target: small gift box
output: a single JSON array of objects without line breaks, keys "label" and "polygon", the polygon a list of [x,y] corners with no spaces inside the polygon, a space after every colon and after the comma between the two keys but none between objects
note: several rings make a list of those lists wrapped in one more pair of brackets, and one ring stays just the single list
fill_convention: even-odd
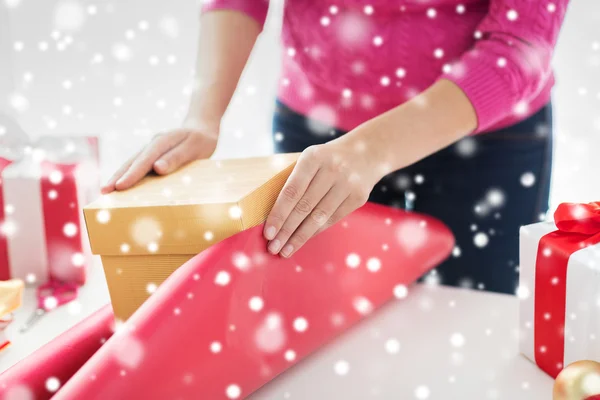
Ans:
[{"label": "small gift box", "polygon": [[17,160],[0,158],[0,279],[18,278],[28,283],[43,283],[50,278],[81,284],[85,282],[85,268],[90,262],[91,257],[86,232],[83,226],[82,206],[99,192],[98,179],[97,146],[95,138],[83,138],[47,137],[37,142],[35,146],[26,148],[21,158]]},{"label": "small gift box", "polygon": [[8,326],[13,320],[12,312],[18,308],[21,304],[23,287],[23,282],[19,280],[11,280],[7,281],[0,281],[0,351],[7,347],[10,343],[5,331]]},{"label": "small gift box", "polygon": [[544,222],[522,227],[520,234],[520,283],[517,293],[520,299],[521,352],[552,377],[556,377],[565,366],[579,360],[600,360],[600,203],[581,204],[565,203],[559,206],[554,216],[554,223]]}]

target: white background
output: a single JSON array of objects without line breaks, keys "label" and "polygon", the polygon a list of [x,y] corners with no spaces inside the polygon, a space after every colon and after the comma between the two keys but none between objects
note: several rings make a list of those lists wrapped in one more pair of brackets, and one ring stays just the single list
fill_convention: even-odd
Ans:
[{"label": "white background", "polygon": [[[187,0],[127,0],[113,1],[0,0],[0,100],[5,108],[15,111],[11,101],[21,110],[14,113],[26,131],[35,136],[46,134],[98,134],[102,139],[103,177],[107,177],[120,163],[158,131],[175,127],[180,123],[187,106],[187,94],[195,59],[198,27],[198,3]],[[588,201],[600,199],[598,155],[600,145],[600,1],[581,0],[571,2],[555,55],[557,82],[554,93],[556,129],[556,157],[552,195],[553,206],[562,201]],[[265,32],[261,37],[225,120],[217,156],[232,157],[265,154],[271,152],[270,127],[279,66],[279,37],[282,1],[270,0],[273,4]]]}]

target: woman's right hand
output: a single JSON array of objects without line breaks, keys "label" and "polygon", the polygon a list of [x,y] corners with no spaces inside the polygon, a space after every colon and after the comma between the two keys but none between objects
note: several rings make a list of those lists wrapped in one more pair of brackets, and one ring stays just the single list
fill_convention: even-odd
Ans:
[{"label": "woman's right hand", "polygon": [[217,143],[219,129],[218,124],[210,126],[195,124],[189,127],[182,128],[156,135],[149,144],[122,166],[116,172],[102,188],[102,194],[106,194],[116,190],[124,190],[129,188],[139,181],[153,169],[158,175],[166,175],[176,170],[182,166],[194,160],[208,158],[214,153]]}]

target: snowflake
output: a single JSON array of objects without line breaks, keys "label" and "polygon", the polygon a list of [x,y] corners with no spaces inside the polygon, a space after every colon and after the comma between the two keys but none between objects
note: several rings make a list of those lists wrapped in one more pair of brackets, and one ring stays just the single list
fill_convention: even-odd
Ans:
[{"label": "snowflake", "polygon": [[426,13],[429,18],[435,18],[437,14],[435,8],[429,8]]},{"label": "snowflake", "polygon": [[219,285],[220,286],[225,286],[229,284],[231,279],[231,277],[229,273],[225,271],[222,271],[218,272],[215,278],[215,284]]},{"label": "snowflake", "polygon": [[296,359],[296,355],[295,351],[290,349],[285,352],[284,357],[287,361],[292,362]]},{"label": "snowflake", "polygon": [[455,148],[459,156],[466,158],[473,156],[476,153],[477,147],[476,141],[472,137],[468,137],[463,139],[457,143]]},{"label": "snowflake", "polygon": [[157,242],[149,242],[147,246],[147,250],[152,253],[153,253],[157,252],[159,247]]},{"label": "snowflake", "polygon": [[[409,253],[412,253],[423,246],[427,241],[428,237],[427,230],[418,222],[410,220],[404,222],[399,225],[396,231],[396,237],[400,245],[404,247]],[[414,198],[411,198],[410,193],[406,195],[408,201],[414,201]]]},{"label": "snowflake", "polygon": [[90,62],[93,64],[98,64],[104,61],[104,56],[103,55],[99,53],[95,53],[92,58]]},{"label": "snowflake", "polygon": [[348,374],[350,367],[349,363],[347,361],[343,360],[338,360],[334,365],[334,371],[337,375],[344,376]]},{"label": "snowflake", "polygon": [[[5,400],[35,400],[37,396],[32,391],[28,386],[20,384],[10,385],[6,390],[2,390],[3,398]],[[2,387],[4,389],[4,383]]]},{"label": "snowflake", "polygon": [[96,218],[99,223],[104,224],[108,223],[110,220],[111,215],[109,210],[103,209],[101,210],[99,210],[96,214]]},{"label": "snowflake", "polygon": [[529,105],[524,101],[520,101],[515,105],[513,110],[515,114],[519,116],[523,116],[526,115],[529,110]]},{"label": "snowflake", "polygon": [[330,24],[330,18],[326,16],[323,16],[320,20],[321,25],[324,26],[329,26]]},{"label": "snowflake", "polygon": [[479,232],[475,234],[473,240],[476,247],[482,248],[486,246],[489,242],[489,238],[487,234],[483,232]]},{"label": "snowflake", "polygon": [[54,377],[51,377],[46,380],[45,385],[46,389],[50,392],[53,393],[57,391],[60,387],[60,382],[58,378]]},{"label": "snowflake", "polygon": [[370,258],[367,262],[367,269],[371,272],[376,272],[380,270],[381,266],[381,262],[378,258],[372,257],[374,258]]},{"label": "snowflake", "polygon": [[500,207],[504,204],[505,200],[505,196],[502,190],[501,190],[497,188],[493,188],[488,191],[486,195],[486,199],[488,204],[493,207]]},{"label": "snowflake", "polygon": [[434,50],[434,57],[440,59],[444,56],[444,52],[443,49],[439,48],[438,48]]},{"label": "snowflake", "polygon": [[146,285],[146,289],[147,293],[152,294],[156,291],[157,287],[158,286],[154,283],[149,283]]},{"label": "snowflake", "polygon": [[71,260],[72,265],[76,267],[81,267],[84,265],[85,261],[85,257],[82,253],[78,252],[77,252],[72,255]]},{"label": "snowflake", "polygon": [[58,300],[56,297],[52,296],[49,296],[44,299],[44,308],[47,310],[51,310],[55,309],[58,305]]},{"label": "snowflake", "polygon": [[394,287],[393,292],[394,296],[398,299],[403,299],[407,297],[408,293],[408,287],[403,284],[399,284]]},{"label": "snowflake", "polygon": [[373,306],[371,302],[366,298],[362,296],[358,296],[360,297],[355,298],[353,302],[353,306],[357,312],[363,315],[369,314],[373,309]]},{"label": "snowflake", "polygon": [[520,181],[522,186],[527,187],[532,187],[535,183],[536,179],[534,174],[531,172],[525,172],[525,173],[521,175]]},{"label": "snowflake", "polygon": [[145,31],[149,29],[149,23],[147,21],[143,20],[138,23],[138,29],[142,31]]},{"label": "snowflake", "polygon": [[285,344],[286,339],[286,335],[282,328],[283,328],[282,317],[278,314],[272,313],[267,315],[262,323],[256,330],[254,339],[258,349],[268,353],[275,353],[282,349]]},{"label": "snowflake", "polygon": [[20,113],[25,112],[29,107],[29,102],[25,96],[19,93],[13,93],[9,98],[9,102],[12,108],[16,111]]},{"label": "snowflake", "polygon": [[67,307],[69,314],[76,315],[80,314],[83,308],[81,302],[77,301],[78,300],[74,300],[70,302],[69,302]]},{"label": "snowflake", "polygon": [[25,279],[26,283],[31,284],[35,283],[37,279],[36,275],[32,273],[28,273]]},{"label": "snowflake", "polygon": [[372,15],[374,13],[374,9],[373,6],[369,5],[366,5],[364,8],[364,13],[367,15]]},{"label": "snowflake", "polygon": [[54,24],[57,29],[65,31],[75,31],[81,29],[85,22],[86,16],[82,5],[78,2],[70,0],[64,0],[59,2],[54,12]]},{"label": "snowflake", "polygon": [[383,38],[380,36],[375,36],[373,39],[373,44],[376,46],[381,46],[383,43]]},{"label": "snowflake", "polygon": [[390,82],[391,82],[389,77],[387,76],[383,76],[380,80],[381,85],[384,86],[389,86]]},{"label": "snowflake", "polygon": [[112,46],[112,54],[115,59],[122,62],[129,61],[132,57],[132,53],[130,49],[126,44],[120,43],[116,43],[116,44]]},{"label": "snowflake", "polygon": [[234,266],[238,269],[242,271],[246,271],[250,268],[251,262],[250,258],[245,254],[240,252],[233,254],[233,259],[232,261]]},{"label": "snowflake", "polygon": [[512,9],[508,11],[507,10],[506,16],[509,21],[516,21],[518,17],[518,13],[516,10]]},{"label": "snowflake", "polygon": [[143,344],[140,340],[133,336],[129,332],[121,331],[119,335],[122,335],[112,348],[113,351],[113,355],[119,364],[123,367],[133,369],[137,368],[141,363],[144,357],[145,351]]},{"label": "snowflake", "polygon": [[319,104],[314,107],[308,112],[307,127],[311,132],[317,135],[325,135],[329,133],[332,127],[336,125],[337,115],[335,111],[332,107],[323,104]]},{"label": "snowflake", "polygon": [[303,317],[299,317],[295,319],[293,323],[294,329],[298,332],[305,332],[308,328],[308,321]]},{"label": "snowflake", "polygon": [[519,285],[521,286],[518,286],[515,293],[518,298],[522,300],[525,299],[529,298],[530,294],[530,291],[528,287],[523,285]]},{"label": "snowflake", "polygon": [[464,5],[462,4],[460,4],[456,6],[456,12],[459,14],[463,14],[465,11],[466,10]]},{"label": "snowflake", "polygon": [[78,229],[77,225],[71,222],[67,223],[63,226],[63,234],[68,237],[73,237],[78,233]]},{"label": "snowflake", "polygon": [[216,354],[220,352],[222,350],[222,346],[220,342],[216,341],[215,341],[210,344],[210,350],[211,352]]},{"label": "snowflake", "polygon": [[159,27],[163,34],[170,38],[177,38],[179,35],[179,24],[176,18],[170,16],[166,16],[161,19],[159,23]]},{"label": "snowflake", "polygon": [[359,255],[355,253],[350,253],[346,258],[346,265],[350,268],[355,269],[356,267],[357,269],[360,264],[361,260]]},{"label": "snowflake", "polygon": [[399,341],[398,340],[394,338],[389,338],[385,343],[385,351],[391,354],[397,354],[399,351],[401,346]]},{"label": "snowflake", "polygon": [[404,68],[397,68],[396,71],[396,76],[399,78],[404,78],[406,76],[406,72]]},{"label": "snowflake", "polygon": [[230,384],[226,389],[226,395],[228,399],[237,399],[239,398],[241,394],[241,390],[239,386],[235,384]]},{"label": "snowflake", "polygon": [[337,6],[333,5],[331,7],[330,5],[329,12],[334,15],[338,13],[339,10]]},{"label": "snowflake", "polygon": [[264,303],[264,302],[262,298],[258,296],[253,296],[249,301],[249,308],[253,311],[258,312],[263,309]]},{"label": "snowflake", "polygon": [[9,8],[15,8],[19,6],[21,2],[21,0],[4,0],[5,5]]},{"label": "snowflake", "polygon": [[421,400],[426,399],[428,399],[430,395],[430,389],[426,386],[422,385],[420,386],[419,386],[415,389],[414,394],[416,398]]}]

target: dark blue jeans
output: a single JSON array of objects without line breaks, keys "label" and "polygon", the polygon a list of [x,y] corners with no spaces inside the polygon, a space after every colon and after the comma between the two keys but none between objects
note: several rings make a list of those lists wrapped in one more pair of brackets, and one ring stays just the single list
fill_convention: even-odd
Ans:
[{"label": "dark blue jeans", "polygon": [[[538,221],[548,209],[552,156],[552,123],[551,106],[548,105],[531,117],[511,127],[467,138],[432,155],[408,167],[388,175],[379,182],[371,193],[370,201],[423,213],[436,217],[449,226],[456,238],[456,246],[452,256],[427,277],[447,285],[469,287],[504,293],[514,293],[518,283],[519,233],[520,226]],[[312,145],[325,143],[346,133],[332,127],[327,134],[313,133],[309,127],[313,125],[305,118],[278,101],[273,125],[275,151],[279,153],[300,152]]]}]

